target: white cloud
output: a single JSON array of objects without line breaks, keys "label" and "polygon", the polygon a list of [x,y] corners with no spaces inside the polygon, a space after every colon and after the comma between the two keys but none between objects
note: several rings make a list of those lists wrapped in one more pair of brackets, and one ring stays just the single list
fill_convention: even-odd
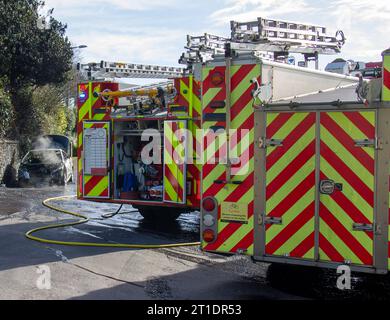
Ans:
[{"label": "white cloud", "polygon": [[305,0],[225,0],[226,7],[215,12],[210,15],[211,20],[218,25],[227,25],[231,20],[240,21],[255,21],[258,17],[271,18],[279,18],[287,14],[302,12],[310,12],[312,9]]},{"label": "white cloud", "polygon": [[81,8],[90,7],[93,9],[98,10],[103,7],[116,8],[131,11],[147,10],[155,8],[168,7],[174,5],[176,2],[176,0],[149,0],[145,1],[133,0],[97,0],[91,1],[69,0],[46,0],[45,2],[47,7],[53,7],[59,10],[72,10],[76,11]]},{"label": "white cloud", "polygon": [[380,53],[390,46],[390,39],[389,35],[390,27],[390,4],[388,0],[378,0],[374,1],[368,0],[334,0],[329,3],[330,11],[338,27],[346,33],[347,41],[342,54],[347,57],[352,57],[356,59],[367,60],[381,60]]},{"label": "white cloud", "polygon": [[132,31],[113,34],[113,33],[101,31],[97,33],[93,31],[87,32],[75,36],[71,39],[76,43],[84,43],[88,44],[88,48],[82,51],[82,54],[84,62],[89,62],[93,61],[98,62],[101,60],[118,61],[133,63],[166,64],[171,65],[178,65],[177,61],[181,52],[181,48],[177,43],[183,43],[185,39],[180,31],[165,30],[163,29],[158,30],[132,29]]},{"label": "white cloud", "polygon": [[[225,0],[225,7],[210,14],[210,17],[216,26],[223,26],[228,28],[228,24],[230,20],[242,21],[252,21],[260,17],[274,18],[319,24],[327,27],[330,33],[339,29],[343,30],[346,36],[347,40],[346,44],[342,50],[341,56],[348,58],[359,60],[381,60],[380,53],[390,46],[390,39],[389,35],[390,29],[390,0],[335,0],[318,2],[314,0]],[[322,60],[329,61],[336,57],[322,57]]]}]

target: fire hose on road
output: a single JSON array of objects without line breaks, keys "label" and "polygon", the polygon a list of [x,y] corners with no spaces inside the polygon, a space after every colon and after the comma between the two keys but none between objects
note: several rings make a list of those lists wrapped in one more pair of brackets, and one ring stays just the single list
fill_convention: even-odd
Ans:
[{"label": "fire hose on road", "polygon": [[187,243],[183,243],[163,244],[159,245],[155,244],[139,244],[105,243],[83,242],[73,242],[54,240],[46,239],[35,236],[32,235],[38,232],[45,230],[69,227],[84,224],[90,221],[88,217],[81,214],[62,209],[51,204],[49,202],[73,198],[76,196],[62,196],[60,197],[50,198],[43,201],[42,204],[46,207],[57,212],[66,214],[81,219],[75,222],[54,224],[42,227],[36,228],[26,232],[25,236],[30,240],[42,243],[60,245],[68,246],[89,247],[121,248],[132,249],[152,249],[169,248],[182,247],[197,246],[201,244],[199,242]]}]

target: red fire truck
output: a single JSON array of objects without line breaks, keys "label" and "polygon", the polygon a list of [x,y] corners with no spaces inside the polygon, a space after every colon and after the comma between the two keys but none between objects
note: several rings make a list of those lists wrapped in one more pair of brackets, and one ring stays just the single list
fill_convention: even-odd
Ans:
[{"label": "red fire truck", "polygon": [[[315,266],[334,268],[342,264],[350,265],[352,269],[364,272],[387,273],[389,268],[389,189],[390,119],[390,51],[384,52],[383,78],[370,81],[270,61],[260,57],[257,51],[280,52],[282,43],[290,41],[290,51],[304,54],[307,59],[317,59],[319,53],[337,53],[341,46],[337,39],[326,34],[325,28],[260,18],[250,23],[232,23],[232,39],[224,40],[224,55],[212,55],[211,59],[201,60],[207,55],[200,50],[195,56],[191,50],[181,58],[191,63],[189,74],[177,74],[173,86],[130,89],[122,92],[114,82],[91,82],[79,85],[79,115],[78,134],[79,180],[78,193],[80,199],[133,204],[144,217],[162,220],[173,218],[185,210],[201,209],[201,237],[203,250],[212,252],[249,255],[256,261]],[[149,141],[141,137],[145,129],[151,129],[161,138],[159,151],[161,163],[142,163],[142,153]],[[106,71],[129,73],[133,65],[112,64]],[[196,46],[200,49],[199,40],[209,42],[215,39],[196,37]],[[280,38],[281,32],[274,33],[277,27],[288,36]],[[131,99],[124,104],[120,102],[123,97]],[[146,101],[138,101],[138,97],[147,97]]]}]

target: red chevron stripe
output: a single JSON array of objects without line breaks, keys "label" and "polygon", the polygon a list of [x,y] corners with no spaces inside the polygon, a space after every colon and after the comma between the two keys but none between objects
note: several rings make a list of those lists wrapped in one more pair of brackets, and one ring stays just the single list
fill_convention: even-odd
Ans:
[{"label": "red chevron stripe", "polygon": [[253,100],[252,93],[253,88],[251,87],[249,87],[241,96],[231,108],[231,121],[234,121],[236,118],[247,105]]},{"label": "red chevron stripe", "polygon": [[254,233],[252,229],[235,247],[230,250],[231,253],[235,253],[239,250],[247,250],[254,242]]},{"label": "red chevron stripe", "polygon": [[107,188],[98,196],[103,197],[108,197],[109,195],[109,189]]},{"label": "red chevron stripe", "polygon": [[[254,116],[249,116],[246,120],[233,134],[231,138],[231,146],[230,148],[232,149],[240,142],[239,135],[242,132],[240,131],[248,128],[250,129],[254,127],[249,125],[254,124]],[[216,134],[212,134],[209,132],[204,138],[204,151],[206,151],[208,147],[214,143],[217,138]],[[220,158],[222,152],[226,153],[226,143],[223,144],[223,145],[218,148],[218,150],[215,150],[214,157],[216,161]],[[208,174],[206,168],[206,175]]]},{"label": "red chevron stripe", "polygon": [[187,101],[181,93],[182,92],[181,87],[181,81],[180,83],[181,78],[177,78],[179,79],[175,79],[175,87],[178,93],[174,100],[174,104],[176,104],[182,106],[188,106],[188,102]]},{"label": "red chevron stripe", "polygon": [[[248,173],[239,174],[241,169],[243,168],[253,159],[254,155],[254,145],[255,144],[251,143],[248,149],[241,153],[239,160],[240,160],[240,164],[232,166],[231,171],[231,175],[234,176],[238,176],[238,177],[247,175]],[[250,170],[250,167],[249,166],[247,172],[251,171]],[[245,157],[248,156],[247,158]]]},{"label": "red chevron stripe", "polygon": [[[227,143],[225,142],[215,150],[214,151],[213,156],[206,162],[215,162],[216,165],[217,163],[218,165],[219,160],[221,157],[226,158],[227,154]],[[207,157],[205,156],[209,157],[209,154],[206,152],[209,152],[205,147],[205,151],[204,156]],[[210,144],[206,147],[208,148],[208,147]],[[213,164],[214,164],[214,163],[210,163]]]},{"label": "red chevron stripe", "polygon": [[200,172],[200,171],[196,165],[192,165],[192,164],[187,166],[188,170],[192,177],[196,179],[199,178]]},{"label": "red chevron stripe", "polygon": [[390,242],[388,242],[388,256],[390,259]]},{"label": "red chevron stripe", "polygon": [[337,171],[339,175],[343,177],[360,196],[372,207],[374,206],[374,192],[361,180],[359,176],[348,167],[345,163],[346,159],[342,160],[321,140],[321,154],[324,159]]},{"label": "red chevron stripe", "polygon": [[257,65],[255,64],[249,64],[251,65],[245,64],[247,65],[242,65],[231,78],[231,92],[233,92],[241,83],[245,78],[250,73],[255,69]]},{"label": "red chevron stripe", "polygon": [[253,185],[254,183],[254,172],[252,172],[243,182],[242,184],[241,184],[232,192],[230,194],[225,200],[225,202],[239,202],[242,197],[248,192]]},{"label": "red chevron stripe", "polygon": [[[321,124],[331,133],[333,137],[343,145],[348,151],[352,155],[372,174],[374,174],[375,160],[370,157],[365,151],[360,148],[355,147],[355,142],[350,135],[345,132],[343,128],[338,125],[328,114],[322,113],[321,116]],[[376,135],[367,137],[371,139]]]},{"label": "red chevron stripe", "polygon": [[308,145],[294,160],[292,160],[286,168],[267,186],[267,200],[271,198],[290,178],[294,175],[314,156],[315,152],[315,141],[314,141]]},{"label": "red chevron stripe", "polygon": [[334,232],[365,265],[372,265],[373,261],[372,255],[351,235],[350,231],[345,228],[333,215],[322,202],[320,205],[320,216]]},{"label": "red chevron stripe", "polygon": [[181,168],[182,171],[184,171],[184,165],[180,164],[180,165],[176,163],[176,159],[181,159],[178,154],[176,150],[172,145],[168,138],[166,137],[165,136],[164,143],[164,148],[172,152],[171,157],[172,155],[172,160],[174,163],[176,165]]},{"label": "red chevron stripe", "polygon": [[306,239],[293,250],[290,254],[291,257],[295,257],[300,258],[304,257],[305,254],[314,247],[315,235],[314,231],[313,233],[309,235]]},{"label": "red chevron stripe", "polygon": [[390,71],[385,68],[383,68],[384,73],[383,76],[383,82],[384,86],[388,88],[390,91]]},{"label": "red chevron stripe", "polygon": [[[266,253],[272,255],[295,234],[309,221],[314,217],[315,211],[315,205],[313,201],[308,207],[307,207],[291,222],[271,241],[266,245]],[[314,222],[313,224],[313,230],[314,228]],[[312,245],[314,247],[314,241]]]},{"label": "red chevron stripe", "polygon": [[181,186],[179,184],[177,179],[173,174],[168,166],[165,166],[165,175],[166,177],[169,181],[176,192],[177,192],[179,201],[182,201],[183,199],[183,190]]},{"label": "red chevron stripe", "polygon": [[311,172],[299,185],[297,185],[295,189],[291,191],[291,193],[284,198],[267,216],[274,217],[282,217],[291,207],[293,205],[307,193],[315,184],[315,171]]},{"label": "red chevron stripe", "polygon": [[293,113],[280,113],[271,124],[267,126],[267,136],[272,137],[282,128],[293,115]]},{"label": "red chevron stripe", "polygon": [[166,192],[164,192],[165,201],[171,201],[172,203],[173,199],[171,199],[170,195]]},{"label": "red chevron stripe", "polygon": [[210,102],[207,106],[204,107],[203,113],[206,114],[213,113],[217,113],[219,109],[215,109],[211,108],[211,106],[214,102],[219,101],[225,101],[226,97],[226,90],[224,86],[221,91],[219,91],[216,95]]},{"label": "red chevron stripe", "polygon": [[[230,142],[231,149],[235,148],[238,143],[242,140],[249,134],[250,134],[250,130],[254,127],[254,115],[250,116],[243,122],[239,128],[235,130],[233,134],[230,138],[231,144]],[[243,137],[242,135],[242,130],[249,130]]]},{"label": "red chevron stripe", "polygon": [[[271,169],[279,159],[285,155],[291,148],[295,146],[297,142],[306,132],[310,130],[315,123],[315,119],[316,117],[315,113],[310,113],[298,126],[293,129],[290,133],[283,141],[283,146],[274,149],[272,153],[268,155],[267,160],[267,171]],[[267,127],[267,137],[274,137],[269,132]]]},{"label": "red chevron stripe", "polygon": [[[374,221],[368,219],[355,205],[350,199],[346,197],[344,193],[340,192],[336,192],[331,195],[331,197],[348,215],[355,223],[361,223],[370,224]],[[325,176],[326,175],[321,172],[320,173],[320,179],[323,180],[329,179],[329,178]],[[373,233],[371,232],[366,232],[366,234],[373,238]]]},{"label": "red chevron stripe", "polygon": [[[219,184],[213,183],[208,189],[203,192],[204,193],[204,197],[213,197],[217,195],[226,185],[227,184]],[[225,180],[226,178],[226,172],[224,172],[221,176],[216,179],[217,180]]]},{"label": "red chevron stripe", "polygon": [[320,233],[319,236],[319,243],[320,247],[329,258],[331,261],[336,262],[344,262],[345,259],[340,255],[340,254],[328,240]]},{"label": "red chevron stripe", "polygon": [[85,195],[88,195],[96,186],[104,177],[98,176],[94,176],[88,181],[89,182],[85,184],[84,189]]},{"label": "red chevron stripe", "polygon": [[375,137],[375,126],[374,126],[359,112],[344,112],[343,114],[358,128],[365,134],[368,139],[371,139]]},{"label": "red chevron stripe", "polygon": [[218,237],[215,243],[207,245],[204,250],[211,251],[215,251],[233,235],[242,225],[241,223],[229,223],[218,235]]}]

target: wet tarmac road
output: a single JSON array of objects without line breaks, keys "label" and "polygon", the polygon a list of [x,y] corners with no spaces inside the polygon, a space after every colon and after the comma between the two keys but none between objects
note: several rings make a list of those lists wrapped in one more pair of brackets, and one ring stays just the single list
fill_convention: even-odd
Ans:
[{"label": "wet tarmac road", "polygon": [[[343,292],[335,289],[337,274],[333,271],[286,268],[274,271],[267,280],[266,275],[268,264],[253,264],[247,257],[227,257],[199,252],[199,248],[183,248],[172,250],[161,250],[138,251],[129,255],[127,250],[104,250],[97,248],[74,248],[58,246],[44,246],[54,261],[77,261],[81,259],[84,265],[105,274],[113,272],[110,265],[117,265],[115,272],[119,279],[138,279],[143,291],[132,296],[124,286],[114,293],[118,299],[136,299],[140,298],[163,299],[183,298],[276,299],[389,299],[388,280],[378,280],[377,276],[355,275],[352,283],[354,290]],[[145,222],[140,214],[130,206],[124,206],[121,214],[109,219],[102,218],[103,214],[115,212],[119,206],[117,205],[70,200],[55,201],[51,204],[86,215],[92,220],[86,224],[78,226],[40,232],[38,236],[56,240],[113,243],[156,244],[179,242],[195,242],[199,240],[199,214],[195,212],[181,215],[177,222],[161,225]],[[20,247],[24,248],[27,244],[35,249],[43,246],[26,240],[23,236],[24,232],[36,226],[41,226],[55,222],[74,221],[71,217],[54,212],[42,206],[41,201],[47,198],[75,194],[75,184],[64,187],[45,187],[34,189],[10,189],[0,188],[0,199],[1,209],[0,218],[1,228],[5,225],[12,230],[19,229],[16,238]],[[223,296],[215,286],[208,295],[197,296],[196,291],[189,291],[189,287],[196,288],[195,280],[202,277],[211,277],[210,285],[230,286]],[[19,268],[29,264],[34,265],[34,261],[28,261],[30,253],[23,253],[23,257],[16,258],[11,245],[0,254],[6,258],[15,258],[16,263],[11,268]],[[151,265],[167,258],[166,267],[162,262],[162,269],[172,269],[173,274],[182,274],[178,277],[154,271],[141,276],[147,263]],[[79,298],[108,298],[104,291],[91,295],[81,282],[89,278],[84,275],[78,282],[82,292]],[[68,294],[56,293],[53,299],[74,298],[79,296],[73,292]],[[188,273],[194,266],[204,268],[201,273]],[[2,266],[0,261],[0,286],[2,270],[11,269],[10,265]],[[0,236],[0,247],[5,248],[7,239]],[[16,293],[10,298],[24,298]],[[26,226],[19,230],[22,222],[27,222]],[[135,270],[139,270],[140,275],[134,276]],[[99,263],[95,260],[94,256],[99,256]],[[188,281],[192,286],[187,285],[182,281]],[[172,288],[176,281],[178,286]],[[81,276],[76,273],[75,278]],[[121,262],[111,263],[117,260]]]}]

